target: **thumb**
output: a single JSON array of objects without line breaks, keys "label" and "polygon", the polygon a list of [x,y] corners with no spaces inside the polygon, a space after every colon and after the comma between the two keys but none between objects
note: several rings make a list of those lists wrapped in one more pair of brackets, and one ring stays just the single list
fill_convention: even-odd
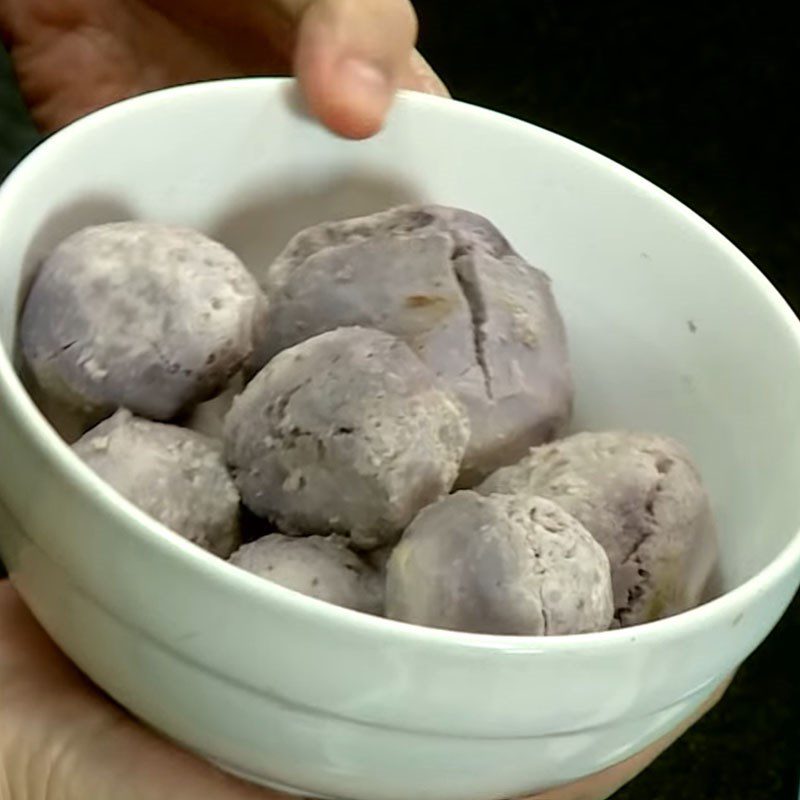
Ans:
[{"label": "thumb", "polygon": [[409,0],[315,0],[307,8],[301,20],[296,50],[295,70],[313,114],[335,132],[350,138],[366,138],[380,129],[397,89],[406,79],[417,33],[417,19]]}]

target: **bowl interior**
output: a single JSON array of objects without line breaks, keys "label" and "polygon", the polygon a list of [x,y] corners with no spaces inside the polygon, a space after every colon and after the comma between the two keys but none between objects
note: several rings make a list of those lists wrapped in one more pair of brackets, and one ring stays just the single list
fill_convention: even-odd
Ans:
[{"label": "bowl interior", "polygon": [[[291,82],[258,79],[197,86],[139,98],[78,123],[50,140],[21,168],[0,193],[0,359],[11,359],[20,301],[41,258],[64,236],[87,224],[137,217],[196,226],[234,249],[255,273],[264,268],[294,232],[315,222],[363,214],[405,202],[431,201],[470,208],[491,218],[526,258],[549,273],[569,331],[577,392],[574,429],[637,428],[662,432],[684,440],[697,458],[710,490],[720,528],[722,587],[729,590],[755,574],[778,554],[800,531],[800,425],[800,339],[797,320],[769,284],[732,245],[679,203],[612,162],[546,131],[471,107],[418,96],[402,96],[384,133],[366,143],[345,142],[324,131],[300,112]],[[26,402],[3,365],[8,402]]]}]

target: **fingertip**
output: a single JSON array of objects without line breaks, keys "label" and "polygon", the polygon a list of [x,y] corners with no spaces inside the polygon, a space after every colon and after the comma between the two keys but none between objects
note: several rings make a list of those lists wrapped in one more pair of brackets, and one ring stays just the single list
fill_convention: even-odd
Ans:
[{"label": "fingertip", "polygon": [[295,57],[295,71],[312,114],[335,133],[348,138],[363,139],[375,134],[382,128],[412,51],[416,33],[416,18],[409,0],[313,0],[304,12],[300,26]]},{"label": "fingertip", "polygon": [[376,134],[382,127],[395,93],[391,80],[379,67],[361,59],[345,57],[337,61],[332,59],[327,65],[323,61],[314,65],[298,65],[298,76],[312,114],[335,133],[350,139],[364,139]]}]

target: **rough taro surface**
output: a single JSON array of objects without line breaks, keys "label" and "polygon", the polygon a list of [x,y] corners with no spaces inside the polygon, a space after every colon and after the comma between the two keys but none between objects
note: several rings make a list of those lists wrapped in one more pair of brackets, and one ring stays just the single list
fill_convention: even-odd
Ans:
[{"label": "rough taro surface", "polygon": [[530,446],[551,440],[564,426],[572,412],[572,387],[565,330],[546,275],[523,261],[489,220],[467,211],[432,205],[401,207],[363,218],[320,225],[299,233],[260,279],[270,299],[271,312],[257,361],[263,364],[280,351],[321,332],[352,324],[377,328],[402,338],[453,390],[469,412],[472,431],[459,485],[470,486],[494,469],[519,459]]},{"label": "rough taro surface", "polygon": [[622,625],[639,624],[686,610],[700,604],[717,559],[716,533],[709,502],[700,474],[685,447],[664,436],[625,432],[579,433],[536,449],[516,465],[499,470],[477,489],[484,494],[503,492],[521,496],[536,495],[550,498],[579,520],[606,550],[611,565],[616,617]]},{"label": "rough taro surface", "polygon": [[419,509],[448,493],[456,478],[469,435],[469,423],[458,401],[400,339],[372,329],[344,328],[317,336],[280,353],[258,373],[234,402],[224,424],[226,454],[246,505],[255,513],[274,520],[283,532],[293,534],[345,533],[359,548],[370,549],[394,542]]},{"label": "rough taro surface", "polygon": [[228,557],[239,544],[239,495],[224,463],[221,447],[215,442],[189,430],[138,418],[125,410],[121,410],[88,432],[73,445],[74,452],[97,474],[136,506],[178,534],[218,556]]},{"label": "rough taro surface", "polygon": [[380,574],[349,548],[344,537],[334,535],[326,536],[291,537],[280,534],[270,534],[240,548],[230,558],[231,563],[263,578],[293,590],[330,603],[379,616],[383,610],[383,581]]},{"label": "rough taro surface", "polygon": [[570,634],[606,630],[612,621],[613,609],[609,562],[602,548],[578,521],[549,500],[525,495],[503,495],[483,496],[471,491],[460,491],[423,510],[407,530],[389,559],[386,588],[386,615],[392,618],[426,626],[480,633],[528,635]]},{"label": "rough taro surface", "polygon": [[21,346],[31,371],[43,390],[96,420],[122,406],[144,417],[165,421],[221,390],[251,354],[266,320],[266,299],[257,284],[233,253],[194,230],[144,222],[121,222],[86,228],[65,239],[42,264],[26,301],[20,325]]}]

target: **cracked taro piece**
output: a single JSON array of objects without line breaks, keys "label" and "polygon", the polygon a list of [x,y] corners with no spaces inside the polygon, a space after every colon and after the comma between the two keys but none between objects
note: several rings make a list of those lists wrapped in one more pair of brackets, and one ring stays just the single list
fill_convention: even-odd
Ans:
[{"label": "cracked taro piece", "polygon": [[469,435],[469,423],[460,404],[400,339],[378,331],[360,328],[343,328],[314,337],[279,354],[253,378],[240,396],[235,399],[224,425],[226,453],[244,502],[255,514],[273,519],[284,532],[292,534],[345,533],[358,548],[371,549],[395,541],[419,509],[448,493],[456,477]]},{"label": "cracked taro piece", "polygon": [[36,380],[43,390],[96,421],[121,406],[150,419],[167,420],[220,391],[250,355],[266,319],[266,299],[255,281],[233,253],[195,230],[143,222],[121,222],[86,228],[65,239],[44,262],[36,276],[22,314],[20,333],[22,351]]},{"label": "cracked taro piece", "polygon": [[383,609],[383,581],[380,575],[348,547],[346,538],[334,535],[324,536],[292,537],[279,534],[270,534],[240,548],[229,558],[232,564],[280,585],[327,602],[371,614],[380,615]]},{"label": "cracked taro piece", "polygon": [[391,618],[425,626],[480,633],[519,635],[558,635],[607,630],[613,618],[613,604],[609,564],[604,550],[578,521],[549,500],[528,495],[480,495],[472,491],[460,491],[423,510],[410,525],[389,559],[386,588],[386,615]]},{"label": "cracked taro piece", "polygon": [[184,538],[221,557],[228,557],[239,544],[239,495],[224,463],[221,447],[215,442],[189,430],[136,417],[126,410],[121,410],[85,434],[73,446],[73,450],[100,477],[136,506]]},{"label": "cracked taro piece", "polygon": [[491,222],[471,212],[438,206],[405,206],[367,217],[319,225],[299,233],[266,272],[261,282],[270,300],[271,315],[255,361],[264,363],[280,351],[314,335],[340,326],[357,325],[380,329],[402,338],[454,391],[469,413],[472,433],[458,485],[470,486],[492,471],[523,456],[530,446],[549,441],[562,430],[571,413],[572,389],[565,332],[547,276],[521,259]]},{"label": "cracked taro piece", "polygon": [[681,444],[662,436],[625,432],[581,433],[535,449],[516,465],[504,468],[488,478],[477,490],[486,494],[499,492],[548,497],[578,519],[605,549],[611,565],[616,617],[622,625],[639,624],[686,610],[700,603],[718,557],[715,528],[706,489],[688,451]]}]

